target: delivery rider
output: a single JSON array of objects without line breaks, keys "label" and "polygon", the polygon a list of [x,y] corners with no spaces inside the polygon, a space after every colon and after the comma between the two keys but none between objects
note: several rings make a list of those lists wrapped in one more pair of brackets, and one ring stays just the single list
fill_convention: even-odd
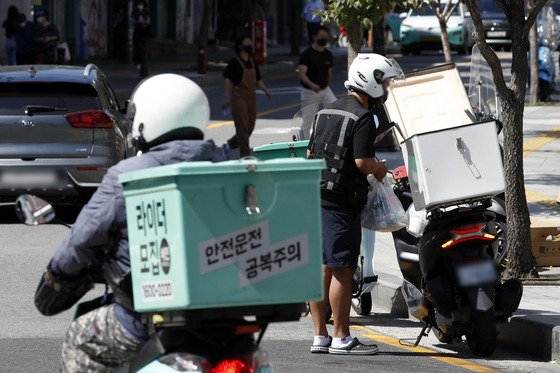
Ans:
[{"label": "delivery rider", "polygon": [[64,342],[62,354],[62,372],[105,372],[130,362],[148,338],[147,328],[133,310],[131,297],[129,248],[123,187],[118,181],[119,175],[126,172],[178,162],[216,160],[214,142],[203,140],[209,120],[209,104],[206,96],[199,86],[185,77],[173,74],[163,74],[146,79],[138,85],[132,95],[127,115],[133,120],[133,135],[142,155],[124,160],[109,169],[98,189],[79,214],[70,234],[58,247],[42,277],[35,298],[36,307],[45,315],[53,315],[69,308],[83,296],[93,285],[89,273],[95,268],[104,266],[106,277],[116,297],[115,302],[98,308],[76,319],[71,325]]},{"label": "delivery rider", "polygon": [[[345,86],[350,93],[317,113],[314,119],[313,130],[308,148],[308,158],[325,159],[328,168],[322,172],[321,189],[325,300],[310,303],[316,335],[310,352],[327,352],[333,354],[351,354],[372,355],[378,352],[377,345],[364,345],[350,335],[349,318],[352,296],[352,279],[357,266],[361,240],[361,211],[366,203],[368,189],[367,174],[373,174],[381,181],[388,171],[384,164],[376,162],[374,143],[376,130],[371,109],[387,100],[387,86],[396,78],[404,78],[402,71],[395,61],[376,54],[359,54],[350,67]],[[325,321],[328,300],[333,310],[334,324],[334,336],[329,337]]]}]

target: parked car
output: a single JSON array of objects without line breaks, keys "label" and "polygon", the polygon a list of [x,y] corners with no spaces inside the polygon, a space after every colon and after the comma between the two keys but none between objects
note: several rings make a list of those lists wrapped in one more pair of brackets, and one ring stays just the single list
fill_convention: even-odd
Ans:
[{"label": "parked car", "polygon": [[[400,42],[400,30],[403,19],[408,15],[409,8],[408,10],[397,5],[392,13],[388,13],[385,18],[386,28],[387,34],[390,34],[391,38],[393,42]],[[388,40],[388,38],[385,39]]]},{"label": "parked car", "polygon": [[511,50],[511,27],[502,8],[492,0],[480,0],[478,6],[483,23],[485,37],[488,44],[490,44],[495,50],[503,47],[505,50]]},{"label": "parked car", "polygon": [[[403,55],[411,53],[420,53],[421,50],[430,49],[434,49],[438,50],[442,48],[441,39],[441,32],[439,22],[431,7],[427,4],[425,14],[422,10],[422,6],[418,12],[410,10],[407,16],[402,22],[400,31],[401,51]],[[460,3],[458,7],[453,12],[447,23],[447,31],[451,48],[462,54],[468,54],[475,43],[472,33],[474,28],[472,20],[464,4]],[[447,1],[442,1],[440,5],[442,8],[446,6]],[[458,0],[453,0],[453,4],[456,4]]]},{"label": "parked car", "polygon": [[81,202],[87,200],[99,185],[108,168],[125,158],[136,154],[132,142],[132,123],[122,112],[115,94],[106,76],[93,64],[84,67],[37,65],[0,67],[0,137],[2,141],[0,148],[0,202],[13,202],[17,196],[23,193],[31,193],[56,201]]}]

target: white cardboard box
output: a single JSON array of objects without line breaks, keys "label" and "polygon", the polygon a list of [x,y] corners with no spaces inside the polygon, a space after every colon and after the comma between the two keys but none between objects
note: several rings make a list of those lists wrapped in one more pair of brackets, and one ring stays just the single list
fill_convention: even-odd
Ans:
[{"label": "white cardboard box", "polygon": [[503,165],[494,121],[475,123],[411,136],[403,142],[403,153],[410,183],[414,205],[417,210],[449,205],[459,202],[466,202],[494,196],[503,192],[505,188]]}]

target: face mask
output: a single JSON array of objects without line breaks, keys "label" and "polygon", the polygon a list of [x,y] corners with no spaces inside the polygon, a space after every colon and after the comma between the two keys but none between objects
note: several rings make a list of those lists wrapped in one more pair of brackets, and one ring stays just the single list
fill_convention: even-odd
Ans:
[{"label": "face mask", "polygon": [[252,45],[246,45],[248,46],[243,46],[243,49],[246,53],[251,54],[253,50],[253,49]]},{"label": "face mask", "polygon": [[137,6],[138,10],[142,11],[144,8],[144,6],[143,5],[139,5]]},{"label": "face mask", "polygon": [[22,22],[18,24],[21,28],[25,28],[26,24],[26,22]]},{"label": "face mask", "polygon": [[43,23],[44,19],[43,17],[38,17],[37,20],[38,23]]},{"label": "face mask", "polygon": [[323,47],[327,45],[328,41],[327,39],[318,39],[317,42],[318,45]]}]

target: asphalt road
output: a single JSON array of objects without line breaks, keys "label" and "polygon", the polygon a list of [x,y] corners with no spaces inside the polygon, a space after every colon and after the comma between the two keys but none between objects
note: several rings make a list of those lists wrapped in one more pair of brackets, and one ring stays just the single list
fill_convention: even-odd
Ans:
[{"label": "asphalt road", "polygon": [[[378,343],[381,353],[371,357],[316,355],[308,353],[313,333],[311,318],[307,317],[298,322],[271,325],[263,342],[263,346],[269,353],[271,363],[277,372],[414,372],[493,372],[559,372],[558,365],[540,361],[516,352],[500,347],[491,359],[473,359],[465,343],[442,346],[433,336],[422,341],[421,347],[415,349],[400,345],[399,339],[416,337],[421,327],[420,323],[409,320],[395,318],[390,315],[373,313],[370,317],[353,317],[353,334],[367,343]],[[72,319],[72,310],[56,316],[47,318],[40,315],[33,306],[33,295],[41,274],[58,244],[68,234],[68,229],[60,225],[29,227],[19,224],[15,219],[12,206],[0,207],[0,266],[0,313],[2,317],[0,329],[0,372],[57,372],[60,362],[60,350],[65,333]],[[265,80],[275,97],[270,101],[263,95],[258,96],[258,111],[265,114],[259,119],[251,144],[255,146],[271,142],[289,141],[289,123],[299,104],[298,82],[294,76]],[[234,133],[234,128],[223,115],[220,106],[224,95],[220,87],[206,89],[211,102],[213,127],[208,131],[208,137],[221,144]],[[443,56],[436,54],[399,58],[403,70],[426,67],[443,62]],[[334,71],[334,90],[336,94],[344,94],[345,67],[336,67]],[[468,74],[467,57],[455,56],[465,78]],[[65,221],[71,221],[77,210],[65,208],[59,211]],[[98,288],[87,297],[92,298],[101,292],[103,288]]]}]

